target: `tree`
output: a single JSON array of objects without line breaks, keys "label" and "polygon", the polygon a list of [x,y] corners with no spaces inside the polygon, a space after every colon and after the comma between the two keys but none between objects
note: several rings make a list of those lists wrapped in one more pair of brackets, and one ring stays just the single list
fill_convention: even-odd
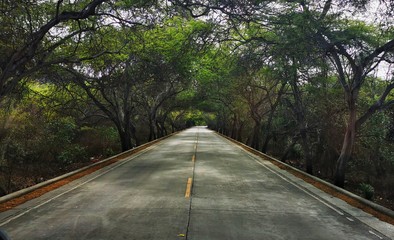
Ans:
[{"label": "tree", "polygon": [[[248,112],[254,123],[254,125],[250,139],[250,146],[258,150],[262,150],[266,151],[270,136],[269,135],[269,131],[273,116],[282,94],[283,94],[287,83],[281,80],[280,76],[268,65],[263,64],[256,69],[245,66],[245,59],[241,59],[241,61],[236,65],[248,68],[243,70],[237,74],[235,73],[233,77],[237,79],[237,88],[242,99],[248,107]],[[264,135],[266,139],[262,139]]]},{"label": "tree", "polygon": [[164,108],[169,100],[174,100],[175,96],[188,88],[195,73],[192,69],[193,63],[207,46],[207,42],[199,41],[211,31],[211,25],[200,21],[190,20],[186,20],[176,17],[164,22],[162,26],[145,32],[141,43],[134,51],[142,56],[146,60],[147,66],[138,86],[136,93],[138,101],[138,105],[144,110],[150,131],[148,140],[152,140],[160,136],[160,123],[158,115],[160,112],[165,115],[160,115],[161,121],[166,118],[170,111]]},{"label": "tree", "polygon": [[[342,87],[344,92],[348,110],[348,119],[341,151],[340,155],[337,161],[334,182],[337,186],[343,187],[345,182],[346,165],[351,157],[355,143],[357,130],[376,112],[386,108],[394,103],[393,101],[386,100],[394,86],[391,76],[385,88],[376,99],[375,103],[368,107],[366,111],[358,115],[358,101],[360,91],[368,80],[368,76],[376,70],[383,61],[389,64],[393,62],[394,39],[390,33],[377,28],[377,26],[370,26],[364,22],[353,20],[344,20],[338,19],[333,25],[331,21],[326,21],[327,16],[322,16],[323,12],[318,19],[315,13],[306,5],[302,3],[303,11],[311,23],[310,27],[315,30],[316,34],[314,38],[319,46],[326,51],[327,57],[331,62],[337,73],[338,79]],[[330,8],[330,1],[327,2],[326,8]]]},{"label": "tree", "polygon": [[[394,86],[389,80],[386,88],[369,108],[357,117],[357,103],[359,92],[364,84],[366,77],[383,63],[392,64],[393,58],[394,40],[390,28],[393,23],[388,21],[381,25],[369,26],[364,22],[351,19],[345,12],[355,12],[366,7],[370,1],[338,1],[328,0],[322,3],[317,1],[285,1],[280,3],[281,8],[271,4],[271,1],[253,2],[246,1],[242,2],[231,1],[221,2],[205,0],[187,1],[175,0],[174,3],[179,5],[186,9],[193,18],[205,15],[225,20],[229,29],[234,29],[243,38],[244,42],[258,41],[262,44],[273,43],[280,48],[285,47],[289,52],[285,53],[289,58],[287,66],[295,69],[292,83],[292,88],[295,99],[295,107],[305,154],[309,156],[309,146],[306,133],[305,112],[297,85],[298,72],[305,61],[300,60],[306,56],[307,44],[317,51],[319,57],[325,54],[338,74],[339,81],[343,88],[347,104],[349,117],[340,155],[337,162],[335,182],[338,186],[344,186],[346,163],[351,156],[355,141],[357,129],[376,112],[385,108],[392,104],[391,100],[386,100]],[[291,33],[297,37],[288,38],[283,41],[269,38],[265,35],[244,35],[237,24],[247,28],[255,28],[256,25],[265,30],[269,25],[280,36]],[[307,171],[312,173],[310,157],[307,157]],[[393,5],[389,3],[384,9],[389,16]],[[302,52],[297,53],[286,47],[291,45]],[[334,5],[341,6],[341,9],[332,10]],[[381,4],[388,3],[383,0]]]},{"label": "tree", "polygon": [[[199,44],[195,44],[196,39],[202,34],[209,30],[209,26],[195,21],[188,22],[178,18],[166,21],[160,26],[151,29],[141,28],[130,29],[126,28],[111,28],[104,30],[112,35],[104,35],[103,44],[109,44],[117,45],[122,42],[127,42],[127,47],[125,47],[117,54],[105,55],[80,63],[72,63],[64,66],[60,65],[61,75],[68,76],[69,81],[73,81],[84,90],[95,104],[114,124],[118,130],[123,150],[127,150],[140,143],[140,139],[137,138],[137,128],[133,121],[138,116],[147,120],[150,129],[149,140],[157,139],[158,112],[165,102],[186,88],[190,82],[191,76],[189,66],[199,49]],[[87,41],[86,51],[90,51],[90,45]],[[58,74],[60,70],[56,70],[53,74]],[[94,46],[93,51],[99,46]],[[114,36],[118,37],[115,41]]]},{"label": "tree", "polygon": [[[60,59],[47,61],[51,54],[68,40],[79,36],[85,32],[93,30],[86,25],[82,28],[69,31],[62,31],[66,24],[71,21],[81,22],[82,21],[88,21],[93,16],[98,16],[104,13],[98,10],[106,0],[94,0],[84,3],[74,5],[68,4],[65,6],[64,0],[60,0],[55,3],[23,1],[11,1],[7,0],[2,2],[1,7],[2,14],[0,18],[1,24],[0,48],[3,53],[0,62],[0,98],[9,93],[17,86],[19,82],[45,66],[58,62]],[[63,33],[56,36],[56,32]]]}]

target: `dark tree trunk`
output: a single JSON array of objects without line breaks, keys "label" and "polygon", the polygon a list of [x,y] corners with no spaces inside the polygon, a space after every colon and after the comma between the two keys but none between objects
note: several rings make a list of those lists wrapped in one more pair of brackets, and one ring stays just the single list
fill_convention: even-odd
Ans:
[{"label": "dark tree trunk", "polygon": [[138,146],[140,145],[140,142],[137,136],[137,131],[134,125],[132,123],[131,125],[131,135],[132,137],[135,141],[135,145]]},{"label": "dark tree trunk", "polygon": [[347,98],[349,109],[349,118],[344,138],[340,155],[337,161],[336,166],[334,178],[334,184],[339,187],[344,187],[345,183],[345,177],[346,167],[347,163],[351,157],[353,149],[355,143],[356,129],[356,101],[358,93],[357,91],[347,92]]},{"label": "dark tree trunk", "polygon": [[167,129],[165,125],[165,121],[160,121],[159,123],[161,130],[161,137],[163,137],[167,135],[168,135],[168,133]]},{"label": "dark tree trunk", "polygon": [[156,139],[156,135],[155,128],[154,124],[152,120],[149,120],[149,136],[148,141],[151,141]]},{"label": "dark tree trunk", "polygon": [[237,134],[237,138],[236,140],[240,142],[242,142],[242,135],[244,124],[245,123],[241,122],[240,123]]},{"label": "dark tree trunk", "polygon": [[313,174],[313,163],[311,154],[311,150],[307,137],[307,130],[304,128],[303,127],[300,131],[301,141],[302,149],[303,149],[306,166],[306,172],[310,174]]},{"label": "dark tree trunk", "polygon": [[308,141],[307,129],[308,129],[307,125],[308,125],[305,118],[305,108],[303,104],[301,93],[297,83],[298,78],[296,70],[294,70],[294,74],[292,80],[290,83],[292,89],[294,100],[294,111],[297,121],[301,139],[301,146],[304,154],[304,158],[306,165],[306,172],[310,174],[313,174],[313,163],[311,153],[311,149],[310,145]]},{"label": "dark tree trunk", "polygon": [[130,117],[128,113],[127,113],[122,117],[123,121],[119,119],[111,119],[114,123],[117,129],[119,137],[121,143],[122,151],[126,151],[131,149],[134,147],[132,141],[132,137],[134,133],[135,135],[135,128],[130,121]]},{"label": "dark tree trunk", "polygon": [[157,138],[163,137],[163,129],[162,129],[160,124],[159,121],[156,121],[155,124],[155,126],[157,130]]},{"label": "dark tree trunk", "polygon": [[260,151],[262,146],[261,145],[261,130],[262,128],[261,123],[256,121],[253,129],[252,138],[251,147],[259,151]]},{"label": "dark tree trunk", "polygon": [[237,117],[235,113],[233,117],[233,122],[232,126],[231,133],[230,137],[233,139],[236,139],[237,137]]},{"label": "dark tree trunk", "polygon": [[156,128],[157,120],[157,108],[159,107],[155,107],[150,111],[149,116],[149,126],[150,132],[148,141],[150,141],[154,140],[158,138],[158,129]]},{"label": "dark tree trunk", "polygon": [[262,146],[262,150],[260,150],[264,153],[267,153],[269,143],[272,138],[272,136],[269,132],[269,134],[266,134],[264,142]]},{"label": "dark tree trunk", "polygon": [[126,151],[133,148],[132,139],[131,140],[131,135],[130,131],[118,130],[119,136],[121,141],[122,151]]},{"label": "dark tree trunk", "polygon": [[273,119],[277,108],[279,104],[281,98],[285,90],[286,82],[285,82],[281,84],[280,90],[279,90],[276,98],[274,103],[271,106],[271,111],[270,111],[267,123],[265,126],[264,131],[265,136],[262,147],[261,151],[264,153],[266,153],[267,152],[269,143],[272,138],[272,129],[271,131]]}]

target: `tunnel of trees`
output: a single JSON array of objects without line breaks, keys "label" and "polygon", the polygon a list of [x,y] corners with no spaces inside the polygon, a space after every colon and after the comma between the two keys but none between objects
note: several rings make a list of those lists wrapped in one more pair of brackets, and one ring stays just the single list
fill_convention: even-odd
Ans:
[{"label": "tunnel of trees", "polygon": [[206,125],[210,128],[312,174],[358,193],[375,192],[374,200],[394,208],[394,163],[394,74],[394,3],[386,0],[341,1],[337,0],[311,1],[229,0],[222,1],[204,0],[0,0],[0,196],[31,185],[193,125]]}]

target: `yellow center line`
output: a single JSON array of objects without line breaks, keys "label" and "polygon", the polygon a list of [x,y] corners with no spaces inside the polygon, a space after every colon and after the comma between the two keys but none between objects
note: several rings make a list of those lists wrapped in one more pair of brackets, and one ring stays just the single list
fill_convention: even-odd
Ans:
[{"label": "yellow center line", "polygon": [[194,154],[192,157],[192,162],[196,162],[195,161],[196,158]]},{"label": "yellow center line", "polygon": [[186,189],[185,196],[185,198],[189,198],[191,193],[192,183],[193,179],[192,181],[192,178],[188,178]]}]

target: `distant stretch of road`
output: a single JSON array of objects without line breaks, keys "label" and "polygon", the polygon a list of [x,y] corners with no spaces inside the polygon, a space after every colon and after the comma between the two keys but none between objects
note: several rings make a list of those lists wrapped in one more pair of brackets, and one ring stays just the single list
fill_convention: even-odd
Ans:
[{"label": "distant stretch of road", "polygon": [[291,239],[313,240],[330,239],[336,240],[343,239],[391,239],[390,232],[393,226],[382,222],[366,214],[345,204],[338,205],[339,200],[307,188],[301,180],[298,181],[273,165],[246,152],[236,145],[203,127],[195,127],[177,134],[135,155],[28,202],[14,209],[0,213],[0,228],[6,231],[12,240],[33,239],[112,239],[153,239],[157,240],[174,239],[212,240]]}]

